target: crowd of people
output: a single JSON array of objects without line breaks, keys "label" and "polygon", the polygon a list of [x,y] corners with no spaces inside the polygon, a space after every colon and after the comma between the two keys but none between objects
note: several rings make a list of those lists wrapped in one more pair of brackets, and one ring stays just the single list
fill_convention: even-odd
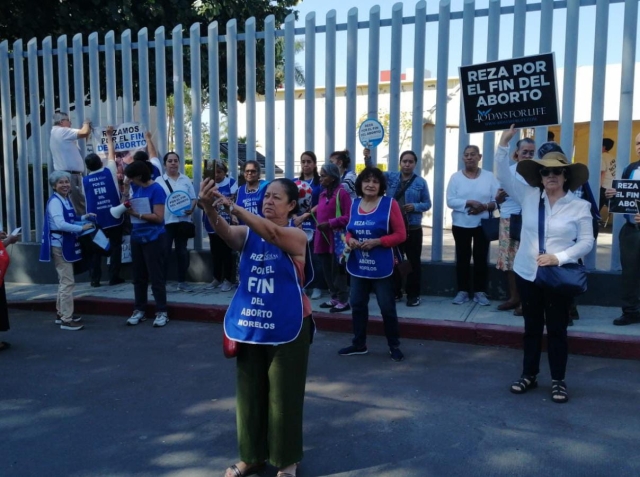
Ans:
[{"label": "crowd of people", "polygon": [[[189,265],[188,240],[196,235],[192,212],[199,206],[210,245],[213,279],[206,289],[236,290],[224,321],[225,338],[237,344],[237,418],[240,461],[227,469],[226,477],[235,477],[258,472],[268,460],[279,468],[279,477],[293,476],[302,457],[302,415],[309,348],[315,333],[310,300],[321,297],[321,288],[328,288],[329,298],[319,306],[335,314],[350,311],[354,337],[350,345],[337,351],[342,356],[366,354],[370,296],[373,292],[380,307],[391,360],[403,361],[396,304],[406,296],[406,306],[420,306],[421,282],[422,217],[432,206],[427,182],[415,170],[419,160],[413,150],[399,155],[399,171],[384,172],[372,165],[368,148],[363,151],[366,166],[358,175],[353,171],[350,151],[334,151],[318,169],[316,154],[306,150],[300,157],[300,177],[262,181],[260,163],[251,159],[242,164],[242,184],[231,178],[225,161],[213,161],[197,194],[189,177],[180,172],[180,156],[171,150],[160,160],[150,134],[146,132],[147,150],[134,153],[119,180],[111,126],[106,128],[108,153],[104,160],[94,153],[79,162],[79,149],[69,145],[91,133],[91,122],[73,130],[67,114],[57,112],[51,143],[55,169],[48,178],[53,191],[46,205],[40,260],[54,262],[59,281],[56,321],[62,330],[82,330],[82,318],[74,314],[74,275],[88,269],[92,286],[100,286],[102,257],[109,255],[109,285],[122,283],[121,247],[125,228],[130,233],[135,310],[126,323],[133,326],[147,319],[148,288],[150,284],[156,308],[154,327],[167,325],[167,278],[170,253],[176,253],[178,292],[194,291],[187,281]],[[477,145],[464,148],[461,169],[452,175],[446,188],[446,203],[452,210],[452,232],[455,244],[457,292],[452,303],[459,306],[471,300],[481,306],[491,305],[487,293],[489,237],[483,223],[499,210],[497,269],[505,272],[509,297],[496,308],[524,318],[522,373],[508,388],[517,395],[537,387],[544,327],[547,331],[552,402],[565,403],[570,399],[565,381],[568,355],[567,328],[578,315],[571,293],[547,286],[539,277],[541,268],[579,264],[592,248],[597,234],[600,208],[617,192],[605,181],[597,204],[588,184],[588,167],[570,162],[557,143],[547,142],[536,151],[533,139],[519,138],[512,153],[509,146],[519,131],[513,127],[503,132],[495,155],[496,175],[480,166],[482,155]],[[613,323],[620,326],[640,322],[640,289],[637,272],[640,214],[629,215],[621,232],[623,315]],[[0,274],[0,332],[9,329],[3,278]],[[172,210],[168,198],[178,192],[187,197],[180,211]],[[16,242],[19,237],[1,232],[0,266],[4,247]],[[626,168],[621,177],[636,179],[640,160]],[[612,171],[611,158],[603,158],[603,177]],[[611,151],[613,141],[604,139],[603,154]],[[101,245],[94,238],[99,232],[105,236]],[[635,148],[640,159],[640,134]],[[3,340],[0,351],[11,346]]]}]

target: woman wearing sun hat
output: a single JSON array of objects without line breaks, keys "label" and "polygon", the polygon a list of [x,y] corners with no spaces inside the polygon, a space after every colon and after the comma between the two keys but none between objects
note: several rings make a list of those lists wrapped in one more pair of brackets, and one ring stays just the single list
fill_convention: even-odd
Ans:
[{"label": "woman wearing sun hat", "polygon": [[[594,243],[589,203],[568,192],[573,191],[588,180],[589,172],[587,166],[577,163],[571,165],[563,154],[552,151],[537,161],[525,160],[518,162],[517,171],[527,183],[519,182],[509,170],[508,154],[496,154],[497,176],[505,191],[522,205],[522,228],[520,245],[514,261],[514,269],[522,304],[525,324],[523,369],[521,378],[511,384],[511,393],[522,394],[537,386],[543,334],[545,323],[547,328],[548,353],[552,382],[552,402],[563,403],[568,401],[567,387],[564,381],[568,354],[567,337],[570,296],[543,289],[534,283],[538,267],[576,263],[592,249]],[[545,213],[544,232],[546,253],[539,254],[538,216],[541,201],[544,205]],[[509,141],[519,132],[512,126],[510,130],[503,132],[498,149],[508,148]]]}]

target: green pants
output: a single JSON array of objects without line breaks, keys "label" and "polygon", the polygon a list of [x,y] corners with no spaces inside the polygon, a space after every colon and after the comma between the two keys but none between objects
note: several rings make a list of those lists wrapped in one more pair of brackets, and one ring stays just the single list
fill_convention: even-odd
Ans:
[{"label": "green pants", "polygon": [[237,418],[238,440],[240,459],[247,464],[256,464],[269,460],[274,466],[281,468],[299,462],[303,455],[302,427],[303,423],[303,408],[308,358],[312,325],[310,318],[305,318],[299,336],[292,342],[278,346],[264,345],[241,344],[237,358]]}]

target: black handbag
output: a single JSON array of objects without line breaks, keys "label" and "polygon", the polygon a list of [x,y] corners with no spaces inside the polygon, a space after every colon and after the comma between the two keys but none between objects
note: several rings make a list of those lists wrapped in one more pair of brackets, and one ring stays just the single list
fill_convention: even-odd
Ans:
[{"label": "black handbag", "polygon": [[492,211],[488,219],[481,219],[481,226],[483,230],[485,236],[488,241],[495,241],[499,239],[499,232],[500,218],[494,216]]},{"label": "black handbag", "polygon": [[[583,293],[587,290],[587,276],[586,269],[582,263],[569,263],[562,266],[539,266],[534,283],[539,286],[559,294],[575,297]],[[539,208],[539,222],[538,226],[539,244],[539,254],[547,253],[544,246],[544,202],[541,196]]]},{"label": "black handbag", "polygon": [[522,214],[511,214],[510,216],[509,235],[512,240],[520,241],[521,237],[522,221]]}]

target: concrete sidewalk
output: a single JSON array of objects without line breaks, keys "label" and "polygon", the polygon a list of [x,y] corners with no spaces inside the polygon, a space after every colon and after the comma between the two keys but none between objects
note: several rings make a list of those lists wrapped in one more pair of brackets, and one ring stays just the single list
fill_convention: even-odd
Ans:
[{"label": "concrete sidewalk", "polygon": [[[520,348],[522,342],[523,320],[509,312],[501,312],[496,309],[497,301],[485,308],[472,302],[459,306],[451,305],[451,297],[433,296],[423,296],[420,307],[407,307],[404,301],[397,304],[402,337],[474,344]],[[621,313],[617,308],[593,306],[579,306],[580,318],[569,330],[571,352],[576,354],[631,359],[640,359],[640,325],[617,327],[611,321]],[[205,290],[205,283],[194,283],[194,293],[176,292],[176,283],[170,281],[167,285],[170,319],[204,322],[221,322],[234,291]],[[133,286],[129,283],[113,286],[90,287],[89,283],[77,283],[75,291],[76,314],[130,316],[133,309]],[[48,311],[54,312],[57,285],[6,283],[8,304],[14,308]],[[318,307],[327,298],[325,294],[321,299],[312,301],[316,323],[321,330],[351,333],[351,314],[347,313],[330,314]],[[369,333],[376,335],[383,335],[381,313],[373,295],[370,302],[370,316]]]}]

